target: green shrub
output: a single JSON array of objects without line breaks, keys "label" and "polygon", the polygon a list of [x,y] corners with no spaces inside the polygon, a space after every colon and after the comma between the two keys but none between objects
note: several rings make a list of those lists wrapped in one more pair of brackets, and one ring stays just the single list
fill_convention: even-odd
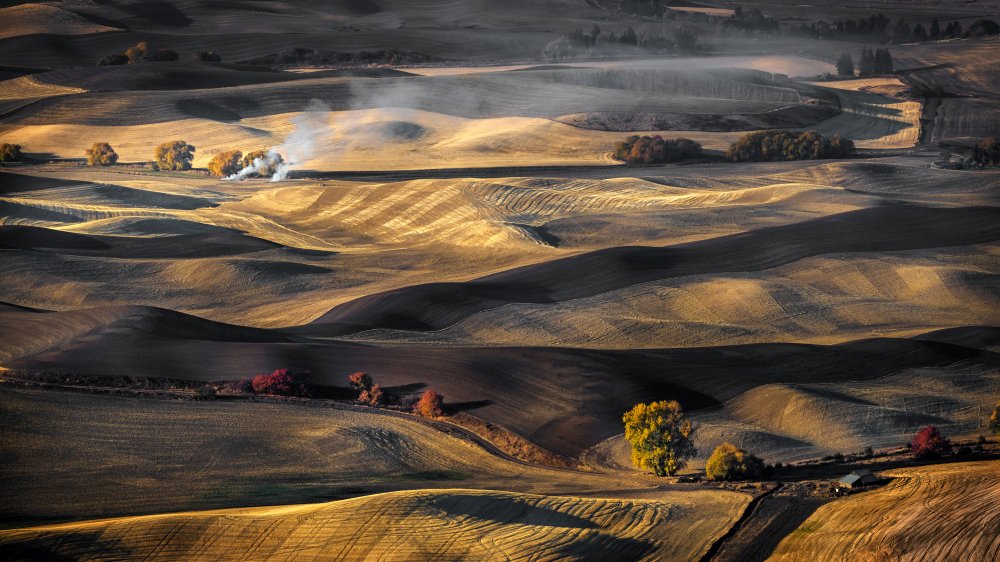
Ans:
[{"label": "green shrub", "polygon": [[191,168],[191,164],[194,156],[195,147],[186,143],[185,141],[177,140],[161,144],[155,149],[154,156],[154,165],[157,169],[168,170],[187,170]]},{"label": "green shrub", "polygon": [[191,59],[204,62],[213,62],[217,63],[222,61],[221,56],[211,51],[201,51],[194,54]]},{"label": "green shrub", "polygon": [[727,481],[751,479],[758,479],[764,477],[767,472],[767,466],[761,459],[727,442],[717,447],[709,458],[706,464],[706,477],[718,481],[723,480]]},{"label": "green shrub", "polygon": [[175,50],[161,48],[153,51],[146,41],[142,41],[127,49],[122,53],[113,53],[105,56],[98,62],[98,66],[133,64],[144,61],[175,61],[179,60],[179,55]]},{"label": "green shrub", "polygon": [[114,53],[106,55],[98,63],[99,66],[117,65],[124,65],[129,64],[129,57],[121,53]]},{"label": "green shrub", "polygon": [[85,150],[88,165],[93,166],[109,166],[115,164],[119,157],[110,144],[106,142],[96,142],[90,148]]},{"label": "green shrub", "polygon": [[208,165],[208,169],[211,174],[218,177],[225,177],[239,172],[242,167],[243,156],[241,151],[237,150],[232,150],[219,153],[213,156]]},{"label": "green shrub", "polygon": [[664,139],[660,136],[642,136],[634,135],[629,137],[623,142],[616,145],[613,154],[614,158],[630,163],[639,163],[648,164],[653,163],[672,162],[701,156],[702,148],[700,144],[692,140],[683,138],[671,139]]},{"label": "green shrub", "polygon": [[987,137],[977,144],[974,151],[973,160],[977,164],[984,166],[995,166],[1000,165],[1000,142],[994,137]]},{"label": "green shrub", "polygon": [[854,64],[853,59],[849,53],[845,52],[840,55],[840,57],[836,64],[837,70],[837,74],[841,76],[853,76],[854,72]]},{"label": "green shrub", "polygon": [[0,146],[0,163],[14,162],[19,161],[23,158],[23,154],[21,150],[21,145],[8,143],[2,143]]},{"label": "green shrub", "polygon": [[997,24],[995,21],[987,19],[980,19],[973,23],[966,31],[964,35],[966,37],[980,37],[996,35],[1000,34],[1000,24]]},{"label": "green shrub", "polygon": [[213,384],[207,383],[196,389],[195,394],[195,398],[199,400],[214,400],[217,396],[217,389]]},{"label": "green shrub", "polygon": [[150,60],[149,50],[149,46],[147,42],[143,41],[138,43],[134,46],[127,49],[124,54],[128,59],[129,64],[135,64],[141,61],[146,61]]},{"label": "green shrub", "polygon": [[826,139],[816,131],[810,131],[799,133],[777,130],[748,133],[731,145],[727,151],[726,158],[731,161],[770,161],[799,160],[848,157],[856,151],[853,142],[838,135]]}]

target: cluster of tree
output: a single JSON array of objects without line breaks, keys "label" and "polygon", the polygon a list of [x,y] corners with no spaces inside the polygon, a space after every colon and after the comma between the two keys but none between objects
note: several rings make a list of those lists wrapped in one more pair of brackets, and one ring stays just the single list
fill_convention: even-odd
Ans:
[{"label": "cluster of tree", "polygon": [[[892,73],[894,68],[892,56],[888,48],[879,48],[871,49],[866,47],[862,49],[858,65],[858,75],[865,76],[888,74]],[[853,59],[849,53],[843,52],[839,58],[836,64],[838,76],[853,76],[855,68]]]},{"label": "cluster of tree", "polygon": [[677,401],[660,401],[647,404],[641,402],[624,414],[625,437],[631,446],[631,458],[634,465],[640,469],[650,471],[659,476],[672,476],[687,465],[687,460],[695,456],[697,452],[693,438],[694,428]]},{"label": "cluster of tree", "polygon": [[[602,32],[601,28],[595,24],[588,33],[584,33],[583,28],[579,27],[569,34],[566,37],[571,44],[577,47],[590,48],[596,45],[599,37],[601,36]],[[616,41],[619,38],[615,37]],[[634,34],[634,29],[632,33]]]},{"label": "cluster of tree", "polygon": [[362,372],[356,372],[348,375],[348,382],[356,394],[357,401],[363,403],[374,406],[378,406],[386,404],[389,400],[390,396],[379,384],[375,383],[369,374]]},{"label": "cluster of tree", "polygon": [[[371,376],[364,372],[356,372],[348,375],[348,381],[356,396],[356,400],[361,403],[372,406],[382,406],[390,404],[396,404],[400,402],[399,397],[391,393],[375,382]],[[411,409],[415,413],[424,417],[435,418],[444,415],[444,396],[432,389],[427,389],[416,402],[403,403],[403,406]]]},{"label": "cluster of tree", "polygon": [[[649,403],[640,403],[624,414],[625,437],[631,447],[631,460],[636,467],[652,472],[658,476],[672,476],[685,467],[688,460],[697,454],[694,442],[694,428],[677,401],[660,401]],[[715,480],[728,480],[759,479],[768,477],[774,469],[762,460],[730,443],[724,443],[715,449],[706,464],[706,477]]]},{"label": "cluster of tree", "polygon": [[571,44],[576,47],[589,48],[593,48],[601,41],[611,44],[638,46],[639,42],[639,38],[634,29],[629,25],[620,36],[612,32],[602,37],[602,30],[598,25],[594,25],[588,33],[584,33],[583,29],[578,27],[566,37]]},{"label": "cluster of tree", "polygon": [[641,163],[646,164],[678,161],[689,158],[696,158],[702,156],[702,146],[698,143],[687,138],[665,139],[658,135],[652,136],[643,136],[633,135],[615,146],[613,150],[614,158],[630,163]]},{"label": "cluster of tree", "polygon": [[85,150],[87,164],[91,166],[107,166],[114,165],[118,159],[118,155],[109,143],[105,142],[96,142],[89,148]]},{"label": "cluster of tree", "polygon": [[838,135],[826,139],[816,131],[797,133],[779,130],[748,133],[731,145],[726,153],[726,158],[731,161],[771,161],[844,158],[849,156],[855,152],[855,147],[853,142]]},{"label": "cluster of tree", "polygon": [[963,32],[961,24],[957,21],[949,22],[942,31],[939,21],[935,17],[932,21],[928,29],[924,27],[922,23],[918,23],[911,29],[908,23],[902,19],[898,20],[894,32],[894,41],[901,42],[908,40],[919,42],[930,40],[937,40],[963,37]]},{"label": "cluster of tree", "polygon": [[979,142],[974,149],[972,160],[976,165],[983,166],[1000,166],[1000,142],[994,137],[987,137]]},{"label": "cluster of tree", "polygon": [[776,19],[764,15],[759,9],[753,8],[745,10],[740,6],[736,6],[733,15],[722,23],[723,30],[737,30],[745,32],[773,34],[780,30],[780,23]]},{"label": "cluster of tree", "polygon": [[381,64],[415,64],[442,61],[438,57],[404,49],[390,49],[374,51],[345,52],[297,47],[280,52],[242,61],[243,64],[258,65],[298,66],[303,65],[358,65]]},{"label": "cluster of tree", "polygon": [[842,37],[873,38],[881,38],[885,36],[888,27],[890,23],[890,19],[881,13],[871,15],[867,18],[860,18],[856,20],[849,19],[836,21],[833,25],[836,34]]},{"label": "cluster of tree", "polygon": [[706,462],[706,477],[712,480],[721,481],[749,480],[762,479],[770,476],[772,469],[762,459],[743,450],[730,443],[726,442],[716,448]]},{"label": "cluster of tree", "polygon": [[[253,164],[257,167],[253,173],[272,175],[275,169],[282,161],[280,154],[276,159],[268,159],[265,151],[259,150],[243,155],[239,150],[217,154],[209,164],[209,169],[212,174],[219,176],[229,175]],[[191,170],[195,147],[181,140],[176,140],[161,144],[155,149],[151,166],[154,170]],[[119,156],[108,142],[96,142],[84,151],[88,166],[109,166],[117,163]],[[7,161],[15,155],[14,147],[16,147],[16,157],[20,159],[20,145],[0,145],[0,159]]]},{"label": "cluster of tree", "polygon": [[283,396],[289,396],[308,397],[312,395],[312,387],[309,372],[293,372],[287,369],[279,369],[269,374],[261,374],[254,376],[250,383],[253,393]]},{"label": "cluster of tree", "polygon": [[858,71],[861,76],[879,75],[892,73],[893,69],[893,63],[892,56],[888,48],[878,48],[872,49],[865,47],[862,50],[858,65]]},{"label": "cluster of tree", "polygon": [[680,26],[670,35],[663,34],[645,33],[640,36],[630,25],[620,35],[613,32],[605,33],[596,24],[590,31],[585,33],[582,27],[577,29],[546,46],[543,52],[543,57],[554,60],[570,58],[579,54],[613,53],[623,48],[637,48],[666,53],[694,53],[702,49],[695,29],[687,25]]},{"label": "cluster of tree", "polygon": [[980,37],[1000,35],[1000,24],[992,20],[986,19],[980,19],[973,23],[962,35],[964,37]]},{"label": "cluster of tree", "polygon": [[192,60],[204,62],[210,62],[217,63],[222,62],[221,56],[212,51],[203,51],[205,50],[192,54]]},{"label": "cluster of tree", "polygon": [[157,62],[175,61],[179,60],[179,56],[177,52],[169,49],[160,48],[153,51],[147,42],[142,41],[127,49],[122,53],[113,53],[105,56],[98,63],[99,66],[133,64],[150,61]]},{"label": "cluster of tree", "polygon": [[620,0],[619,8],[624,14],[636,15],[644,17],[663,17],[667,11],[665,4],[662,0]]},{"label": "cluster of tree", "polygon": [[175,140],[158,145],[154,152],[154,159],[151,166],[156,170],[187,170],[191,169],[192,163],[194,157],[195,147],[181,140]]},{"label": "cluster of tree", "polygon": [[277,168],[284,160],[280,154],[273,154],[263,150],[251,151],[244,155],[240,150],[230,150],[215,154],[208,164],[208,169],[211,174],[217,177],[226,177],[248,169],[250,169],[240,176],[270,176],[274,174]]},{"label": "cluster of tree", "polygon": [[23,157],[22,148],[20,144],[2,143],[0,146],[0,167],[3,163],[20,161]]},{"label": "cluster of tree", "polygon": [[922,22],[912,26],[904,19],[898,19],[890,30],[888,25],[890,20],[881,13],[867,18],[856,20],[842,20],[831,23],[822,20],[789,28],[792,33],[818,39],[846,40],[905,43],[968,37],[980,37],[1000,34],[1000,26],[992,20],[986,19],[977,20],[965,31],[957,20],[950,22],[943,27],[936,18],[926,28]]},{"label": "cluster of tree", "polygon": [[853,76],[855,69],[853,59],[849,53],[843,52],[838,59],[836,65],[838,76]]}]

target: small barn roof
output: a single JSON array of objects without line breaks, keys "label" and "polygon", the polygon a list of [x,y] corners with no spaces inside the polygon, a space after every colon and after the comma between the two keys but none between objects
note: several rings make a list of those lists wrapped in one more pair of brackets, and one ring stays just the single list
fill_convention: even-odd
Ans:
[{"label": "small barn roof", "polygon": [[843,485],[850,486],[857,484],[865,485],[874,483],[878,480],[871,471],[867,469],[858,469],[841,478],[838,482]]},{"label": "small barn roof", "polygon": [[852,473],[845,476],[840,479],[838,483],[845,485],[852,485],[858,482],[861,478],[861,477]]}]

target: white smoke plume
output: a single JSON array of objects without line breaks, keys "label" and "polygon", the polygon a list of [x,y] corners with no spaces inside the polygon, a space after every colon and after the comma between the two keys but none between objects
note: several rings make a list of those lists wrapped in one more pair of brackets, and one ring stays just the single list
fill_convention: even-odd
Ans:
[{"label": "white smoke plume", "polygon": [[[251,175],[255,175],[262,176],[267,175],[268,171],[272,169],[276,170],[275,176],[277,176],[277,171],[283,164],[281,155],[276,148],[271,148],[264,156],[255,158],[251,163],[241,170],[231,175],[224,178],[224,180],[235,181],[243,180]],[[272,176],[272,181],[278,181],[284,177],[276,179]]]},{"label": "white smoke plume", "polygon": [[312,99],[303,113],[292,119],[294,129],[279,146],[270,148],[263,158],[257,158],[246,167],[223,179],[228,180],[242,180],[254,174],[263,175],[271,168],[276,169],[270,181],[274,182],[286,179],[293,166],[301,165],[316,155],[320,138],[329,135],[329,106],[320,100]]},{"label": "white smoke plume", "polygon": [[280,181],[287,178],[290,171],[321,154],[325,160],[337,160],[350,150],[375,150],[383,148],[386,144],[409,140],[420,136],[424,131],[423,127],[411,122],[416,118],[416,107],[434,103],[433,97],[420,86],[411,84],[404,80],[378,79],[380,80],[351,82],[351,103],[336,113],[336,123],[331,122],[331,107],[318,99],[311,100],[303,113],[292,119],[293,129],[280,145],[270,148],[263,158],[256,159],[243,169],[225,178],[227,180],[242,180],[253,175],[263,176],[270,170],[275,170],[270,181]]}]

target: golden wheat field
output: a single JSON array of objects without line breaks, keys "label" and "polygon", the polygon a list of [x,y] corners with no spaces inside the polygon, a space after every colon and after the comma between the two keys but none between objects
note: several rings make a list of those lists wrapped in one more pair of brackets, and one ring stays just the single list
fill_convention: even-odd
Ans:
[{"label": "golden wheat field", "polygon": [[607,0],[69,1],[0,4],[0,559],[5,560],[991,560],[1000,556],[996,479],[1000,449],[992,416],[1000,397],[1000,156],[997,90],[1000,7],[996,1],[841,3]]},{"label": "golden wheat field", "polygon": [[771,560],[827,559],[994,560],[1000,551],[996,536],[989,529],[995,529],[998,521],[997,504],[997,461],[990,462],[958,463],[915,469],[901,469],[885,473],[891,482],[883,489],[852,498],[835,501],[822,507],[780,543]]},{"label": "golden wheat field", "polygon": [[[233,560],[258,558],[295,560],[325,558],[335,551],[339,559],[504,560],[582,560],[609,557],[642,560],[696,557],[731,521],[733,512],[747,502],[740,495],[724,492],[691,492],[674,499],[669,495],[659,500],[618,500],[546,496],[474,490],[448,489],[395,492],[320,504],[187,513],[97,521],[0,532],[0,544],[32,542],[34,552],[84,559],[108,556]],[[113,548],[109,551],[88,551],[86,537],[98,535]]]}]

